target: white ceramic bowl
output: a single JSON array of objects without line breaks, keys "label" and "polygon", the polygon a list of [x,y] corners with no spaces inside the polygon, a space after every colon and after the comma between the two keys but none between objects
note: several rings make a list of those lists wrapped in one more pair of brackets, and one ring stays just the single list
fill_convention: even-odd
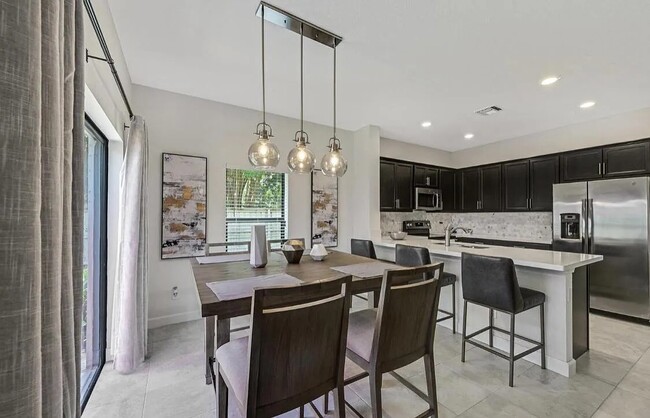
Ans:
[{"label": "white ceramic bowl", "polygon": [[396,232],[392,232],[390,233],[390,237],[394,240],[403,240],[407,235],[407,233],[402,231],[398,231]]}]

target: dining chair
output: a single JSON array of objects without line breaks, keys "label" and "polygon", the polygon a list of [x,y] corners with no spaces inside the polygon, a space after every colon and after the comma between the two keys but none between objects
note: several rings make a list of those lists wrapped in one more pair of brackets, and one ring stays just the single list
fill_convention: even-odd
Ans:
[{"label": "dining chair", "polygon": [[[280,251],[282,250],[282,246],[288,241],[300,241],[302,244],[303,248],[305,248],[305,238],[292,238],[288,239],[279,239],[267,240],[268,252],[275,252]],[[280,245],[275,246],[273,245],[278,244]]]},{"label": "dining chair", "polygon": [[[509,361],[509,386],[513,388],[514,380],[514,362],[536,351],[541,350],[541,368],[546,369],[545,352],[545,342],[544,313],[545,293],[536,290],[520,287],[518,281],[513,260],[508,258],[484,256],[475,254],[463,253],[461,260],[463,295],[464,299],[463,320],[463,336],[461,348],[461,362],[465,362],[465,350],[466,342]],[[515,333],[515,315],[539,306],[541,341],[534,340]],[[467,335],[467,313],[468,302],[488,308],[489,312],[489,325]],[[493,347],[493,330],[509,335],[510,345],[508,355]],[[510,329],[506,330],[494,325],[493,315],[495,310],[510,315]],[[514,350],[515,338],[523,340],[531,347],[516,355]],[[485,331],[489,332],[488,345],[473,338]]]},{"label": "dining chair", "polygon": [[[205,256],[223,255],[230,254],[241,254],[250,253],[250,241],[241,241],[237,242],[228,242],[206,243],[205,246]],[[234,247],[237,249],[233,251],[229,251],[229,249]],[[216,248],[220,248],[223,250],[213,250]],[[245,249],[241,249],[236,247],[245,247]]]},{"label": "dining chair", "polygon": [[239,409],[247,417],[271,417],[299,408],[302,414],[305,405],[309,404],[316,411],[313,400],[334,390],[335,415],[343,418],[345,414],[344,393],[344,370],[346,341],[351,294],[351,276],[296,286],[284,286],[255,289],[252,308],[252,323],[250,336],[233,340],[215,350],[219,374],[223,379]]},{"label": "dining chair", "polygon": [[[431,264],[432,262],[428,248],[397,244],[395,248],[395,261],[398,265],[411,267],[416,266]],[[456,334],[456,288],[457,276],[451,273],[443,272],[439,282],[439,287],[451,286],[451,312],[438,308],[438,312],[444,315],[437,318],[436,322],[441,322],[450,319],[452,320],[452,333]]]},{"label": "dining chair", "polygon": [[[435,321],[440,293],[438,283],[443,271],[443,262],[424,266],[395,270],[386,270],[383,277],[378,308],[359,311],[350,314],[348,330],[347,357],[363,369],[363,373],[346,379],[345,383],[349,384],[369,376],[371,404],[373,418],[382,418],[381,386],[383,373],[390,373],[409,389],[428,402],[429,408],[417,417],[435,416],[438,412],[434,362],[434,353]],[[421,358],[424,360],[427,388],[427,395],[394,371]]]},{"label": "dining chair", "polygon": [[[377,259],[377,258],[373,242],[371,240],[357,239],[351,239],[351,254],[360,256],[372,259]],[[368,297],[361,296],[360,294],[355,294],[354,296],[366,301],[368,300]]]}]

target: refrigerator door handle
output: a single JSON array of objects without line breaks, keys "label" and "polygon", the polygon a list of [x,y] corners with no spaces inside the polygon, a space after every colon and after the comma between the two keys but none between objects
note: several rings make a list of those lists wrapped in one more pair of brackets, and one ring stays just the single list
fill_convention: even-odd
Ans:
[{"label": "refrigerator door handle", "polygon": [[594,224],[593,203],[593,199],[588,199],[587,202],[588,208],[587,206],[588,214],[588,253],[593,254],[595,250],[594,239]]},{"label": "refrigerator door handle", "polygon": [[581,212],[582,210],[580,226],[581,229],[580,234],[582,241],[582,253],[589,253],[589,243],[588,220],[588,206],[587,199],[582,199],[581,203],[582,205]]}]

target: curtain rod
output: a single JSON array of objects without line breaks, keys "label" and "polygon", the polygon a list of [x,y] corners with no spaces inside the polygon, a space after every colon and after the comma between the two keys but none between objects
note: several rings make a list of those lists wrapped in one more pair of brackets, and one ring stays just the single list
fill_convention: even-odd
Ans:
[{"label": "curtain rod", "polygon": [[111,55],[100,25],[91,2],[90,0],[83,0],[84,5],[103,52],[105,58],[89,55],[87,48],[86,51],[86,63],[90,58],[106,62],[109,66],[113,76],[128,112],[131,119],[134,115],[132,109],[127,97],[122,83],[116,68],[115,63]]}]

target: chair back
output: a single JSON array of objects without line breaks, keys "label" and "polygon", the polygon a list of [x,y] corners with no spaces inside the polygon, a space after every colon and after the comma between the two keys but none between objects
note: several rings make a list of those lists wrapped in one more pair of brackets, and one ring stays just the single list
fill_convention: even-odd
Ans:
[{"label": "chair back", "polygon": [[348,317],[351,300],[351,275],[345,277],[296,286],[255,289],[253,298],[250,349],[250,362],[247,405],[247,416],[276,416],[301,406],[343,384]]},{"label": "chair back", "polygon": [[422,266],[432,264],[429,251],[427,248],[400,244],[396,244],[395,251],[395,263],[401,266],[411,267]]},{"label": "chair back", "polygon": [[373,242],[371,240],[355,239],[351,239],[351,254],[365,257],[373,259],[377,259]]},{"label": "chair back", "polygon": [[239,242],[226,242],[210,243],[206,243],[205,248],[205,255],[208,256],[218,255],[233,254],[239,254],[250,253],[250,241],[243,241]]},{"label": "chair back", "polygon": [[284,244],[286,242],[290,240],[295,241],[300,241],[302,244],[303,248],[305,248],[305,239],[303,238],[292,238],[290,239],[279,239],[267,240],[268,252],[281,251]]},{"label": "chair back", "polygon": [[443,262],[424,266],[398,270],[386,270],[383,279],[377,315],[377,321],[371,354],[371,360],[376,366],[377,370],[383,373],[405,366],[427,354],[433,354],[433,345],[439,297],[439,288],[438,283],[443,271]]},{"label": "chair back", "polygon": [[500,310],[510,312],[519,312],[523,306],[523,298],[521,294],[513,261],[507,258],[494,257],[463,253],[461,261],[463,296],[466,300]]}]

